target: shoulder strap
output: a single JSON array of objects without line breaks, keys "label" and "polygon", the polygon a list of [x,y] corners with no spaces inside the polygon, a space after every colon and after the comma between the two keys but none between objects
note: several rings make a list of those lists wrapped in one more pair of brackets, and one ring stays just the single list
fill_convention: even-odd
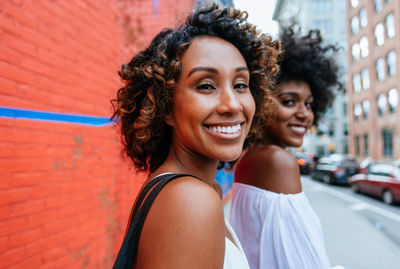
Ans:
[{"label": "shoulder strap", "polygon": [[147,183],[140,193],[136,201],[135,206],[132,212],[129,227],[113,267],[113,269],[132,269],[136,259],[138,244],[145,219],[155,199],[164,186],[171,181],[176,178],[187,176],[198,178],[192,175],[186,174],[167,174],[156,177]]}]

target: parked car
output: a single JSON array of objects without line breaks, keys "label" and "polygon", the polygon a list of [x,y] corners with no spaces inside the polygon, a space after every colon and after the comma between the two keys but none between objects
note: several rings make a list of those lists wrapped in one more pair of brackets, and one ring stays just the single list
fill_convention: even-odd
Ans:
[{"label": "parked car", "polygon": [[400,159],[398,159],[392,163],[394,164],[394,165],[400,168]]},{"label": "parked car", "polygon": [[308,174],[313,170],[314,166],[313,154],[308,154],[303,152],[299,152],[295,154],[300,171],[300,174]]},{"label": "parked car", "polygon": [[350,179],[353,191],[356,192],[364,193],[379,197],[387,204],[392,204],[396,202],[400,201],[400,168],[395,166],[394,164],[386,163],[373,163],[369,168],[367,173],[357,174],[351,177]]},{"label": "parked car", "polygon": [[337,184],[348,185],[348,179],[352,176],[358,172],[359,167],[358,163],[355,158],[350,155],[338,154],[333,154],[328,157],[324,157],[320,158],[314,169],[311,174],[311,177],[329,184]]}]

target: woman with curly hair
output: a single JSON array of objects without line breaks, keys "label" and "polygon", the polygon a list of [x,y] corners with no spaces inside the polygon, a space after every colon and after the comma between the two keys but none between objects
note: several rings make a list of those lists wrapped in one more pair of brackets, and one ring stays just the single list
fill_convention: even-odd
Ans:
[{"label": "woman with curly hair", "polygon": [[259,130],[268,115],[273,100],[270,94],[271,77],[278,72],[277,60],[281,44],[257,32],[255,27],[246,21],[247,13],[232,9],[220,9],[214,6],[196,11],[177,29],[165,29],[154,38],[148,48],[140,52],[127,64],[123,66],[120,75],[125,82],[114,101],[114,118],[119,119],[125,152],[132,161],[137,170],[148,172],[149,176],[136,200],[123,244],[113,268],[216,268],[248,268],[246,257],[234,232],[224,219],[220,188],[213,178],[219,161],[230,162],[238,159],[244,146],[259,136]]},{"label": "woman with curly hair", "polygon": [[265,123],[263,139],[257,141],[244,155],[238,163],[235,170],[235,181],[232,191],[232,204],[230,220],[245,251],[251,268],[292,269],[290,268],[325,269],[330,267],[324,244],[322,228],[319,220],[302,190],[299,169],[296,159],[289,151],[285,150],[286,147],[301,147],[303,138],[310,126],[317,123],[334,98],[334,88],[341,88],[338,78],[338,68],[329,54],[338,50],[335,46],[329,45],[324,46],[319,31],[311,31],[305,36],[299,35],[294,26],[284,29],[280,37],[283,50],[283,58],[278,62],[280,69],[277,76],[276,89],[272,92],[278,103],[278,108],[274,117]]}]

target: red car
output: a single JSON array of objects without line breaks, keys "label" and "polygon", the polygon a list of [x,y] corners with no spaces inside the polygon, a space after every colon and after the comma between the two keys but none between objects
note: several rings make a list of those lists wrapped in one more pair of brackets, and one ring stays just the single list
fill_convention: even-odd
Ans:
[{"label": "red car", "polygon": [[381,198],[385,203],[389,204],[393,204],[400,201],[400,168],[392,164],[388,163],[373,163],[368,169],[367,173],[353,175],[350,179],[353,191],[373,195]]}]

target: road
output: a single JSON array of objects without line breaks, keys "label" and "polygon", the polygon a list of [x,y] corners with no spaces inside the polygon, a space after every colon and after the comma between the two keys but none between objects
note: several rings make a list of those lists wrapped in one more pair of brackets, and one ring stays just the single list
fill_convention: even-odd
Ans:
[{"label": "road", "polygon": [[313,180],[306,176],[302,176],[303,189],[315,210],[320,218],[323,228],[328,255],[333,266],[337,265],[337,268],[356,269],[400,269],[400,205],[393,206],[387,205],[378,199],[359,194],[353,193],[350,187],[334,186]]}]

